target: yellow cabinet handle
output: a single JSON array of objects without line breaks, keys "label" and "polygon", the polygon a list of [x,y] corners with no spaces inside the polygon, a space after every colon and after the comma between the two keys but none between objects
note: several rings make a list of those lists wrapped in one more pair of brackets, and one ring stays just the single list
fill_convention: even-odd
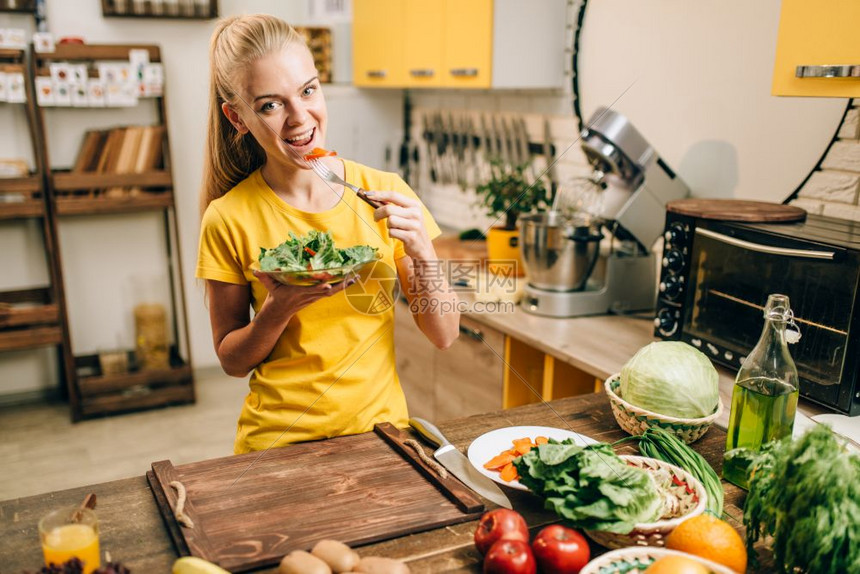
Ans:
[{"label": "yellow cabinet handle", "polygon": [[435,74],[433,69],[412,69],[409,74],[414,77],[431,77]]},{"label": "yellow cabinet handle", "polygon": [[456,68],[450,70],[451,75],[457,77],[476,77],[479,72],[477,68]]},{"label": "yellow cabinet handle", "polygon": [[388,75],[386,70],[368,70],[366,73],[368,77],[373,78],[384,78]]}]

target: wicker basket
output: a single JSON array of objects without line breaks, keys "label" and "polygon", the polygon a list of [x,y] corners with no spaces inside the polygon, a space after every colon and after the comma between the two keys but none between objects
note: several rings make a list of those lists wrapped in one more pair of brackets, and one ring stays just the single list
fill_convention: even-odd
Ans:
[{"label": "wicker basket", "polygon": [[648,427],[658,427],[670,432],[680,439],[689,444],[697,440],[703,436],[715,420],[720,417],[723,411],[723,403],[719,398],[717,407],[714,413],[706,417],[698,418],[680,418],[659,414],[633,405],[622,399],[618,392],[620,384],[620,374],[615,374],[607,379],[604,384],[605,390],[610,400],[612,411],[620,427],[631,435],[642,435]]},{"label": "wicker basket", "polygon": [[681,468],[653,458],[629,455],[619,455],[629,465],[648,470],[654,471],[662,468],[669,471],[677,481],[673,481],[672,492],[679,497],[681,505],[680,516],[668,519],[662,519],[655,522],[636,524],[631,532],[622,534],[612,532],[587,530],[586,534],[600,545],[609,548],[621,548],[631,546],[664,546],[666,537],[682,522],[689,518],[704,513],[707,501],[707,495],[702,483]]},{"label": "wicker basket", "polygon": [[612,551],[597,557],[580,570],[580,574],[639,574],[643,572],[657,559],[670,555],[686,557],[701,564],[716,574],[735,574],[733,570],[715,562],[691,554],[663,548],[645,547],[636,547],[634,548],[626,548]]}]

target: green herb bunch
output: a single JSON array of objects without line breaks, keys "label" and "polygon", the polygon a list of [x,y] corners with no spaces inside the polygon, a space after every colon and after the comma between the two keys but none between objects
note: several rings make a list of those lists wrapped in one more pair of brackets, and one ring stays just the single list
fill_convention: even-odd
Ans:
[{"label": "green herb bunch", "polygon": [[717,518],[722,516],[724,500],[724,492],[720,478],[711,466],[702,456],[671,433],[659,427],[649,427],[640,437],[628,437],[613,444],[617,445],[632,439],[639,441],[638,448],[644,456],[664,461],[684,469],[701,482],[707,493],[707,507]]},{"label": "green herb bunch", "polygon": [[551,203],[551,197],[540,178],[530,183],[526,178],[525,171],[528,167],[528,163],[520,165],[510,165],[498,160],[491,160],[492,176],[488,181],[477,186],[475,190],[479,200],[479,204],[486,209],[486,213],[491,217],[505,217],[504,229],[511,230],[516,229],[516,221],[520,213],[545,210]]},{"label": "green herb bunch", "polygon": [[744,506],[744,524],[747,530],[747,544],[750,556],[754,559],[753,544],[765,535],[772,535],[775,560],[782,572],[800,571],[812,574],[860,573],[860,456],[848,453],[828,426],[820,425],[793,442],[790,437],[765,445],[758,453],[742,452],[735,455],[751,459],[748,474],[750,489]]},{"label": "green herb bunch", "polygon": [[375,259],[378,249],[367,245],[358,245],[342,249],[335,247],[331,233],[312,230],[304,236],[296,236],[293,232],[289,233],[290,239],[274,248],[262,248],[259,256],[260,268],[264,271],[297,271],[329,269],[361,263]]},{"label": "green herb bunch", "polygon": [[540,445],[521,457],[514,460],[522,484],[538,495],[545,498],[545,507],[556,512],[559,516],[568,520],[576,527],[625,534],[630,532],[637,523],[659,520],[663,509],[663,498],[656,484],[647,471],[630,466],[615,454],[610,444],[601,443],[580,447],[570,439],[560,442],[551,439],[548,443]]}]

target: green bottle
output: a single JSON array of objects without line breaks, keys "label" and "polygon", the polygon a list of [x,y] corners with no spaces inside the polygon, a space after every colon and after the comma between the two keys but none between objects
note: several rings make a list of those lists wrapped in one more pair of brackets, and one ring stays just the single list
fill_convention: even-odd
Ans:
[{"label": "green bottle", "polygon": [[[731,411],[727,432],[726,453],[736,448],[747,448],[757,452],[765,443],[791,435],[797,407],[799,382],[797,369],[788,349],[788,342],[794,343],[801,337],[793,316],[787,295],[771,294],[764,309],[764,327],[759,341],[744,361],[737,375],[732,397]],[[723,478],[747,490],[747,461],[742,458],[727,457],[723,465]]]}]

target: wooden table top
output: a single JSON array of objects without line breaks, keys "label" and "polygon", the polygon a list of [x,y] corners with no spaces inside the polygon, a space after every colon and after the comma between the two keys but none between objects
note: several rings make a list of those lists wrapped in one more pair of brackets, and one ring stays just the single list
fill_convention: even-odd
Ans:
[{"label": "wooden table top", "polygon": [[[102,550],[109,552],[113,560],[122,562],[136,574],[168,573],[177,556],[145,477],[140,476],[106,483],[0,502],[0,572],[17,573],[39,570],[42,558],[37,527],[38,519],[54,507],[77,504],[90,492],[97,493]],[[439,425],[450,441],[464,452],[473,439],[488,431],[511,426],[534,425],[569,428],[600,441],[611,442],[628,436],[616,424],[606,397],[601,393],[557,400],[547,404],[536,404],[454,420]],[[388,556],[406,561],[414,573],[456,570],[471,572],[481,572],[481,557],[474,546],[472,537],[477,522],[473,521],[356,548],[359,554]],[[543,509],[540,499],[528,493],[505,488],[516,510],[523,514],[533,532],[546,524],[559,521],[554,514]],[[725,444],[725,432],[713,426],[694,446],[719,473]],[[724,482],[726,519],[738,528],[745,491]],[[626,445],[617,452],[635,454],[635,447]],[[592,553],[602,551],[592,543]],[[259,572],[276,572],[275,568]]]}]

